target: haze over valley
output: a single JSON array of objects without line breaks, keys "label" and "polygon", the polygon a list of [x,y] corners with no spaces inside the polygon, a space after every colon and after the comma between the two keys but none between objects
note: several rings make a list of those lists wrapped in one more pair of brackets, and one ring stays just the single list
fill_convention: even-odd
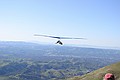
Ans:
[{"label": "haze over valley", "polygon": [[80,76],[88,73],[95,70],[111,64],[117,62],[119,62],[120,60],[119,55],[120,57],[120,50],[106,49],[89,48],[79,47],[62,46],[54,45],[43,45],[35,43],[23,42],[6,41],[2,41],[1,43],[0,41],[0,79],[7,80],[41,80],[51,80],[56,79],[56,80],[69,78],[75,76]]}]

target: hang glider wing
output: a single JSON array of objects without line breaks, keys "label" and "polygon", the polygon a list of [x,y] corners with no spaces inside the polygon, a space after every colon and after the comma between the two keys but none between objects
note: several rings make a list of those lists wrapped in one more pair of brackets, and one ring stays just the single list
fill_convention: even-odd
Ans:
[{"label": "hang glider wing", "polygon": [[86,39],[84,38],[76,38],[64,37],[59,37],[53,36],[41,35],[36,34],[33,36],[40,36],[53,38],[60,39]]},{"label": "hang glider wing", "polygon": [[33,36],[40,36],[47,37],[60,39],[60,37],[50,36],[44,35],[40,35],[36,34]]}]

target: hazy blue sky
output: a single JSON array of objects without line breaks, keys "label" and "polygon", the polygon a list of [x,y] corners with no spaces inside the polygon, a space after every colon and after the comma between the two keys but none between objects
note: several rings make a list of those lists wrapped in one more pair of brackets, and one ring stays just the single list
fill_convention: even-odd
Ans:
[{"label": "hazy blue sky", "polygon": [[33,34],[41,34],[59,36],[78,37],[84,37],[88,39],[86,40],[64,40],[62,41],[66,44],[71,44],[88,45],[103,46],[116,47],[120,47],[120,0],[0,0],[0,40],[5,41],[36,41],[53,43],[57,40],[53,39],[40,37],[34,37]]}]

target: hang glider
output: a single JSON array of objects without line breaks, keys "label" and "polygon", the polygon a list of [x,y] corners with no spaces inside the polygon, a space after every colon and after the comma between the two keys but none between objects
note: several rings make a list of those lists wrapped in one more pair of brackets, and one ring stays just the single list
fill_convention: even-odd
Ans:
[{"label": "hang glider", "polygon": [[66,37],[62,37],[54,36],[42,35],[36,34],[33,36],[37,36],[48,37],[58,39],[59,39],[56,43],[57,45],[57,43],[61,45],[63,45],[63,43],[59,40],[62,39],[86,39],[84,38],[76,38]]}]

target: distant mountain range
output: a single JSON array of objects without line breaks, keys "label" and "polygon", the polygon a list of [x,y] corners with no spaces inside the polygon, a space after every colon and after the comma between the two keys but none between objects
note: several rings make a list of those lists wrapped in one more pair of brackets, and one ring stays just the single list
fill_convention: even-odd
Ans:
[{"label": "distant mountain range", "polygon": [[[93,48],[106,49],[111,49],[120,50],[120,47],[116,47],[108,46],[103,46],[91,45],[79,44],[64,44],[64,46],[79,47],[89,48]],[[30,43],[34,43],[46,45],[55,45],[52,43],[44,42],[34,41],[30,41]]]}]

